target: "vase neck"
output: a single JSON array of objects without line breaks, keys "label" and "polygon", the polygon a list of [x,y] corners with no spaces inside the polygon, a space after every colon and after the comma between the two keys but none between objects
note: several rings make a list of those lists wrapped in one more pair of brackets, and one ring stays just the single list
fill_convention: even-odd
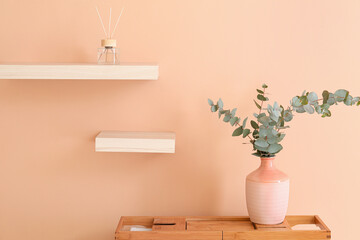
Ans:
[{"label": "vase neck", "polygon": [[261,158],[261,166],[259,167],[266,168],[271,168],[275,167],[274,162],[275,158]]}]

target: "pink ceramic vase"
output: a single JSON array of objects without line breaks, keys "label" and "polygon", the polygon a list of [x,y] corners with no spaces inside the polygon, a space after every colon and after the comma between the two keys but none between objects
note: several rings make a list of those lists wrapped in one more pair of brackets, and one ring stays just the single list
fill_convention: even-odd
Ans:
[{"label": "pink ceramic vase", "polygon": [[288,205],[289,193],[289,179],[287,175],[279,170],[274,165],[274,158],[261,158],[261,163],[260,167],[246,177],[246,197],[248,213],[252,222],[260,224],[278,224],[283,222],[286,215]]}]

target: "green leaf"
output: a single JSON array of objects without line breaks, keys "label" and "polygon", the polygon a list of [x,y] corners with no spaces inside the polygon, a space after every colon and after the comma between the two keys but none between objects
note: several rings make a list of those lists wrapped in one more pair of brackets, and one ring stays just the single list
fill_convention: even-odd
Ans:
[{"label": "green leaf", "polygon": [[243,133],[243,129],[242,126],[237,128],[236,128],[233,133],[232,136],[239,136]]},{"label": "green leaf", "polygon": [[221,114],[227,113],[231,113],[230,112],[229,110],[223,110],[221,107],[219,110]]},{"label": "green leaf", "polygon": [[303,106],[296,108],[296,110],[297,113],[302,113],[306,112],[304,108],[304,106]]},{"label": "green leaf", "polygon": [[229,122],[231,118],[231,116],[230,115],[226,115],[223,120],[225,122]]},{"label": "green leaf", "polygon": [[211,106],[215,105],[214,104],[212,100],[210,99],[208,99],[208,104]]},{"label": "green leaf", "polygon": [[235,124],[239,119],[238,117],[235,117],[231,118],[230,122],[231,126],[234,126]]},{"label": "green leaf", "polygon": [[252,134],[254,138],[258,138],[259,136],[259,131],[258,130],[254,130]]},{"label": "green leaf", "polygon": [[268,88],[268,87],[265,83],[264,85],[263,83],[262,88]]},{"label": "green leaf", "polygon": [[273,143],[275,144],[271,144],[268,148],[268,152],[274,154],[278,153],[279,152],[283,149],[282,145],[281,145],[277,143]]},{"label": "green leaf", "polygon": [[268,138],[267,141],[269,144],[273,144],[277,143],[277,137],[270,137],[272,138]]},{"label": "green leaf", "polygon": [[356,105],[359,106],[360,105],[360,101],[358,101]]},{"label": "green leaf", "polygon": [[281,133],[279,137],[278,138],[278,142],[282,141],[284,139],[285,135],[286,134]]},{"label": "green leaf", "polygon": [[353,105],[360,101],[360,97],[354,97],[352,100],[352,105]]},{"label": "green leaf", "polygon": [[243,122],[242,127],[245,128],[248,117],[246,117]]},{"label": "green leaf", "polygon": [[352,104],[352,99],[353,101],[352,95],[351,97],[350,95],[346,97],[344,101],[344,104],[348,106],[351,106]]},{"label": "green leaf", "polygon": [[345,100],[345,98],[348,93],[348,91],[343,89],[341,89],[337,90],[334,94],[336,96],[336,100],[337,102],[341,102]]},{"label": "green leaf", "polygon": [[300,99],[299,99],[302,105],[307,105],[308,104],[308,100],[306,96],[301,96]]},{"label": "green leaf", "polygon": [[264,91],[257,89],[256,89],[258,93],[263,94],[264,94]]},{"label": "green leaf", "polygon": [[260,152],[257,151],[257,152],[251,154],[258,157],[261,157],[262,156]]},{"label": "green leaf", "polygon": [[316,102],[318,99],[318,97],[316,93],[314,92],[310,92],[307,97],[307,99],[311,102]]},{"label": "green leaf", "polygon": [[257,123],[255,121],[251,120],[251,126],[255,129],[259,129],[259,127]]},{"label": "green leaf", "polygon": [[244,129],[243,132],[243,138],[247,137],[250,133],[250,129]]},{"label": "green leaf", "polygon": [[329,92],[326,90],[324,90],[322,94],[323,100],[323,104],[327,103],[327,102],[329,98]]},{"label": "green leaf", "polygon": [[270,121],[269,124],[269,126],[273,126],[277,125],[277,121]]},{"label": "green leaf", "polygon": [[307,104],[309,105],[305,105],[303,106],[306,112],[310,114],[312,114],[316,111],[314,109],[311,105]]},{"label": "green leaf", "polygon": [[270,118],[268,116],[264,116],[260,117],[259,115],[258,121],[264,125],[267,126],[269,125]]},{"label": "green leaf", "polygon": [[270,145],[263,139],[257,139],[254,144],[256,144],[254,145],[262,148],[266,148]]},{"label": "green leaf", "polygon": [[334,94],[330,93],[329,94],[329,100],[328,98],[327,104],[332,105],[335,103],[335,98]]},{"label": "green leaf", "polygon": [[220,98],[217,103],[217,105],[221,108],[223,108],[223,102],[221,98]]},{"label": "green leaf", "polygon": [[296,107],[300,107],[301,105],[301,103],[298,97],[293,97],[291,103],[292,106]]},{"label": "green leaf", "polygon": [[283,127],[285,124],[285,122],[283,118],[280,122],[280,127]]},{"label": "green leaf", "polygon": [[259,94],[258,93],[257,98],[258,100],[263,101],[267,101],[267,97],[266,99],[263,95]]},{"label": "green leaf", "polygon": [[259,104],[254,100],[254,102],[258,109],[259,108],[261,111],[261,105]]},{"label": "green leaf", "polygon": [[267,131],[265,128],[260,128],[259,131],[259,137],[261,138],[265,138],[266,137],[268,132]]},{"label": "green leaf", "polygon": [[217,105],[213,105],[211,108],[212,113],[213,112],[216,112],[218,110],[218,106]]},{"label": "green leaf", "polygon": [[293,119],[293,115],[291,111],[292,110],[287,110],[285,111],[284,112],[284,120],[287,122],[291,121]]},{"label": "green leaf", "polygon": [[237,109],[238,108],[234,108],[231,112],[232,113],[230,113],[232,117],[234,117],[236,113]]}]

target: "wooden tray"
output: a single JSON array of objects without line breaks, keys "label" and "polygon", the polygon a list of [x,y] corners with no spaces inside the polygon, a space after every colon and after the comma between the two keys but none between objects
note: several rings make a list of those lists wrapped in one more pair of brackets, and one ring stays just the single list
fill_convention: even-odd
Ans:
[{"label": "wooden tray", "polygon": [[[115,235],[115,240],[264,240],[327,240],[331,239],[331,232],[329,229],[318,216],[287,216],[284,222],[278,225],[265,225],[253,224],[248,217],[218,217],[214,216],[208,217],[145,217],[125,216],[120,219]],[[294,230],[300,227],[304,227],[307,229],[316,227],[318,230]],[[142,228],[147,228],[148,231],[134,231],[134,227]]]}]

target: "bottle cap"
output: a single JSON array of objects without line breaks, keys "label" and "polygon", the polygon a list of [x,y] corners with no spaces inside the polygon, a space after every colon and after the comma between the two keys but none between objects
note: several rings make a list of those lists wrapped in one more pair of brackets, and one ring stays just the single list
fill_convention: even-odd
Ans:
[{"label": "bottle cap", "polygon": [[114,39],[102,39],[101,42],[101,46],[104,47],[116,47],[116,40]]}]

